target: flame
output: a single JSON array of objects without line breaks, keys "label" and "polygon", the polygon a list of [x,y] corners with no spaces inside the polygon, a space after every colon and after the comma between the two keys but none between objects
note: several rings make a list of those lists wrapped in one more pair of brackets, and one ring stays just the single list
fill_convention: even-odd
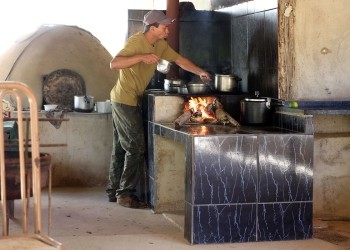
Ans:
[{"label": "flame", "polygon": [[216,120],[215,114],[214,114],[212,109],[209,108],[213,101],[213,98],[208,97],[200,98],[202,97],[193,98],[195,97],[190,97],[190,99],[185,105],[184,111],[190,110],[194,119],[195,120],[199,122],[204,122]]}]

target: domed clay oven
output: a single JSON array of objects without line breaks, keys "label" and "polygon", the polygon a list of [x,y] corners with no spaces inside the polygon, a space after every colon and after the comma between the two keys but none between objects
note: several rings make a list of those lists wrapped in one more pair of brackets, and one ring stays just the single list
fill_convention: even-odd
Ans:
[{"label": "domed clay oven", "polygon": [[[112,58],[111,54],[107,51],[97,38],[87,31],[76,26],[57,25],[53,26],[42,26],[33,33],[19,40],[10,48],[0,56],[0,80],[11,80],[23,82],[29,85],[37,98],[39,109],[41,109],[43,104],[52,102],[58,100],[62,100],[66,103],[68,98],[73,106],[72,96],[77,95],[89,95],[94,96],[94,101],[103,101],[110,98],[109,93],[115,83],[117,72],[110,69],[109,64]],[[29,106],[26,100],[23,100],[24,109]]]}]

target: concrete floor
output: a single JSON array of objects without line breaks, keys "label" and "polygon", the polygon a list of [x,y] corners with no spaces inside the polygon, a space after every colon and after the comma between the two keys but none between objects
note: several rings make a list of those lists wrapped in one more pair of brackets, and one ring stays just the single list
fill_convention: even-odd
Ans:
[{"label": "concrete floor", "polygon": [[[273,250],[277,249],[290,250],[333,250],[350,249],[350,221],[328,221],[314,220],[315,238],[307,240],[275,242],[243,243],[198,245],[190,245],[183,237],[183,217],[182,213],[162,214],[155,214],[150,210],[138,210],[125,208],[113,203],[108,203],[103,187],[97,188],[54,188],[52,196],[51,225],[50,236],[65,245],[67,249],[84,250],[140,249],[145,250],[150,249],[155,250],[174,249],[178,250],[189,249],[206,249]],[[47,234],[47,193],[44,189],[42,202],[43,220],[43,233]],[[10,231],[16,231],[21,223],[16,219],[10,222]],[[15,218],[20,216],[20,203],[16,200],[15,207]]]}]

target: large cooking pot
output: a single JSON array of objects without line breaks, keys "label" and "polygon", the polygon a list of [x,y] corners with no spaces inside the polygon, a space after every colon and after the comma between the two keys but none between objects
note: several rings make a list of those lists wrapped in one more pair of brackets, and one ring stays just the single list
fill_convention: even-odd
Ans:
[{"label": "large cooking pot", "polygon": [[74,96],[74,110],[78,112],[92,112],[94,108],[94,97],[92,96],[88,96],[84,95],[86,96]]},{"label": "large cooking pot", "polygon": [[233,75],[227,74],[229,75],[223,74],[216,74],[215,77],[215,81],[214,86],[216,91],[223,92],[233,92],[238,91],[238,81],[240,81],[242,79],[238,77]]},{"label": "large cooking pot", "polygon": [[240,101],[240,123],[247,125],[268,125],[272,124],[273,113],[275,106],[281,106],[285,103],[283,100],[266,97],[256,97],[254,98],[245,98]]}]

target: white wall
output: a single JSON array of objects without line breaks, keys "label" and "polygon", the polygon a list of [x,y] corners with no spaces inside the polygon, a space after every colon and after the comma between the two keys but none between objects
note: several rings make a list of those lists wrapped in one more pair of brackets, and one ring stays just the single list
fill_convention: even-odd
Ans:
[{"label": "white wall", "polygon": [[350,75],[350,14],[350,6],[348,0],[297,0],[295,12],[295,41],[296,57],[295,80],[294,85],[291,86],[292,94],[291,99],[302,100],[350,100],[350,83],[349,79]]},{"label": "white wall", "polygon": [[125,40],[127,32],[127,7],[124,1],[102,0],[97,1],[67,0],[61,0],[56,2],[43,0],[13,0],[9,1],[0,1],[0,7],[1,11],[0,34],[1,39],[0,46],[0,54],[18,39],[28,33],[31,33],[43,24],[59,24],[74,25],[82,28],[88,31],[98,38],[107,50],[113,55],[121,48]]},{"label": "white wall", "polygon": [[[9,47],[19,38],[28,33],[31,33],[43,24],[58,24],[75,25],[84,29],[90,32],[99,39],[106,49],[114,56],[123,46],[127,33],[127,9],[166,9],[167,0],[136,0],[126,1],[104,0],[94,1],[72,0],[61,0],[56,3],[52,1],[42,0],[12,0],[10,1],[0,1],[1,16],[0,29],[0,35],[1,39],[0,46],[0,54]],[[210,1],[195,0],[192,1],[197,9],[210,9]]]},{"label": "white wall", "polygon": [[[335,101],[344,100],[350,101],[350,16],[350,6],[348,0],[297,0],[294,12],[296,22],[295,23],[295,80],[291,88],[291,99],[300,100],[331,100]],[[329,219],[350,218],[350,213],[350,166],[349,160],[350,150],[350,115],[329,115],[317,115],[313,118],[315,129],[314,152],[314,216]]]}]

